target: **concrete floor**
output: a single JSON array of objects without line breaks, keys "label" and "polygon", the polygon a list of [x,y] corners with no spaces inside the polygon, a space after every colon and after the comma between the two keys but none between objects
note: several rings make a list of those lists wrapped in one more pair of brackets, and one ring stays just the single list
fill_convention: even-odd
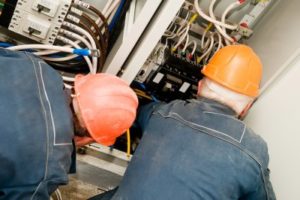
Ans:
[{"label": "concrete floor", "polygon": [[[92,197],[96,195],[112,189],[116,187],[120,182],[123,176],[118,175],[102,169],[92,166],[83,162],[77,161],[77,171],[76,175],[71,175],[69,184],[67,186],[63,186],[59,188],[63,198],[63,200],[85,200]],[[55,195],[53,195],[53,199],[56,200]]]}]

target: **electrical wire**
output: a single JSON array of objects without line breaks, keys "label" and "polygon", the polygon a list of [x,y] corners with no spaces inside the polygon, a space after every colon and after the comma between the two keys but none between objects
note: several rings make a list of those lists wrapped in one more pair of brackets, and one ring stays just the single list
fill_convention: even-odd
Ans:
[{"label": "electrical wire", "polygon": [[64,81],[73,82],[75,81],[75,78],[71,77],[62,76],[62,77]]},{"label": "electrical wire", "polygon": [[108,28],[109,28],[109,32],[111,32],[114,28],[116,24],[117,20],[119,20],[119,18],[121,14],[123,8],[125,4],[126,0],[121,0],[121,1],[111,21]]},{"label": "electrical wire", "polygon": [[95,74],[98,71],[102,71],[104,65],[105,59],[104,53],[105,51],[103,46],[101,46],[99,42],[98,42],[96,37],[97,37],[90,28],[90,27],[85,24],[84,22],[80,21],[79,25],[84,29],[82,30],[86,30],[89,34],[93,40],[96,46],[96,48],[100,50],[100,55],[99,59],[96,58],[92,61],[94,62],[94,66]]},{"label": "electrical wire", "polygon": [[210,53],[213,47],[214,43],[214,38],[212,34],[210,37],[210,45],[208,49],[197,59],[199,61],[196,61],[200,63],[203,59],[204,58]]},{"label": "electrical wire", "polygon": [[216,51],[217,51],[222,48],[223,44],[222,42],[222,38],[220,34],[221,33],[216,32],[216,33],[218,37],[218,45]]},{"label": "electrical wire", "polygon": [[131,140],[130,133],[130,129],[127,129],[126,133],[127,137],[127,157],[130,158],[131,148]]},{"label": "electrical wire", "polygon": [[86,38],[80,35],[75,33],[62,28],[61,28],[59,32],[62,34],[66,36],[77,40],[78,41],[74,42],[78,44],[80,42],[84,44],[87,48],[92,49],[92,47],[91,43],[87,40],[86,39]]},{"label": "electrical wire", "polygon": [[59,51],[73,54],[82,55],[92,55],[92,54],[91,50],[87,49],[77,49],[66,47],[51,45],[32,44],[31,44],[26,44],[28,45],[21,45],[9,47],[7,49],[14,51],[30,49],[47,49]]},{"label": "electrical wire", "polygon": [[10,47],[15,45],[5,42],[0,42],[0,47],[1,47],[5,48]]},{"label": "electrical wire", "polygon": [[[230,4],[225,10],[222,15],[221,20],[224,24],[226,19],[226,18],[229,12],[233,11],[232,10],[245,3],[245,1],[241,0],[237,0],[237,1]],[[221,27],[224,32],[226,33],[226,29],[223,27]],[[228,46],[228,42],[226,39],[225,41]],[[233,41],[234,43],[234,40]]]},{"label": "electrical wire", "polygon": [[108,0],[104,7],[102,11],[102,13],[106,13],[109,8],[111,5],[113,1],[114,0]]},{"label": "electrical wire", "polygon": [[190,24],[188,24],[183,35],[181,36],[176,44],[173,48],[172,51],[175,51],[179,46],[185,39],[188,34],[190,28]]},{"label": "electrical wire", "polygon": [[[103,62],[107,53],[107,47],[108,43],[104,40],[104,37],[101,32],[97,25],[88,15],[84,14],[83,13],[82,17],[85,21],[89,23],[89,27],[90,27],[92,32],[94,33],[95,32],[96,39],[100,42],[99,44],[99,48],[101,52],[101,53],[103,59],[98,61],[100,62],[98,63],[102,63],[100,67],[104,65],[104,62]],[[83,24],[85,23],[83,22],[82,22]]]},{"label": "electrical wire", "polygon": [[182,51],[186,51],[187,47],[188,47],[193,44],[193,49],[191,53],[191,55],[194,55],[197,47],[197,42],[194,40],[191,41],[186,45]]},{"label": "electrical wire", "polygon": [[198,14],[203,18],[208,21],[212,23],[226,28],[226,29],[235,30],[239,27],[236,25],[231,25],[224,23],[223,23],[220,21],[213,19],[207,15],[203,12],[199,5],[199,0],[194,0],[194,6]]},{"label": "electrical wire", "polygon": [[107,18],[111,15],[113,11],[117,8],[120,3],[121,0],[115,0],[114,2],[109,8],[105,14],[103,11],[104,16]]},{"label": "electrical wire", "polygon": [[[73,2],[74,4],[86,9],[87,9],[92,12],[98,16],[98,20],[97,18],[96,23],[98,25],[100,30],[104,29],[105,41],[106,42],[108,43],[109,35],[108,26],[106,18],[100,11],[93,6],[85,2],[83,2],[80,0],[74,0]],[[101,22],[102,20],[102,24]]]},{"label": "electrical wire", "polygon": [[[79,45],[67,38],[62,36],[58,35],[56,39],[61,41],[72,46],[76,48],[82,48]],[[93,67],[93,65],[91,61],[88,56],[83,56],[83,57],[87,64],[89,68],[90,72],[90,73],[94,74],[93,73],[95,74],[96,72]]]},{"label": "electrical wire", "polygon": [[[229,44],[234,42],[234,40],[226,33],[226,29],[224,28],[223,30],[220,25],[215,24],[215,26],[218,31],[225,39],[226,44],[229,45]],[[213,10],[216,0],[212,0],[209,6],[209,14],[212,19],[216,20],[216,18],[214,14]]]},{"label": "electrical wire", "polygon": [[[95,41],[95,37],[90,34],[87,30],[85,30],[82,28],[72,23],[68,22],[63,22],[63,26],[65,26],[87,37],[93,48],[93,49],[97,49],[96,43]],[[93,67],[94,71],[92,72],[96,73],[97,71],[97,67],[98,59],[95,57],[92,58],[93,62]],[[81,24],[82,26],[86,26],[87,25]]]}]

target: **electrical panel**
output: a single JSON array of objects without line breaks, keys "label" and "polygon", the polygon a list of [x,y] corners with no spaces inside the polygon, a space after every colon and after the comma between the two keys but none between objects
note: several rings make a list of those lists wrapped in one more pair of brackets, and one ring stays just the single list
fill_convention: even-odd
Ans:
[{"label": "electrical panel", "polygon": [[[158,43],[134,79],[132,86],[144,91],[143,95],[147,94],[150,99],[168,102],[175,99],[184,99],[195,98],[197,95],[198,82],[202,79],[201,69],[207,64],[216,51],[223,47],[237,42],[244,43],[253,33],[253,27],[272,2],[272,0],[254,2],[250,1],[236,0],[228,0],[217,3],[217,0],[203,1],[194,1],[186,0],[163,35],[161,37]],[[238,14],[232,17],[234,13]],[[207,15],[207,17],[200,16]]]},{"label": "electrical panel", "polygon": [[[68,12],[72,2],[71,0],[13,0],[7,0],[2,3],[3,7],[2,13],[0,17],[0,25],[7,27],[10,31],[14,32],[31,39],[40,43],[49,44],[53,44],[58,34],[62,24]],[[2,22],[2,18],[5,18]]]}]

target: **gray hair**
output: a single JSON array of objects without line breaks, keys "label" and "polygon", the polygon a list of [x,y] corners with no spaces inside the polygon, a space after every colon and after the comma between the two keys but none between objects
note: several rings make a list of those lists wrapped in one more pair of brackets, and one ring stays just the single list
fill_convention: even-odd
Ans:
[{"label": "gray hair", "polygon": [[217,101],[230,107],[239,115],[247,106],[248,105],[253,102],[254,98],[235,92],[211,80],[207,78],[203,78],[201,84],[201,85],[198,89],[198,95],[201,96]]}]

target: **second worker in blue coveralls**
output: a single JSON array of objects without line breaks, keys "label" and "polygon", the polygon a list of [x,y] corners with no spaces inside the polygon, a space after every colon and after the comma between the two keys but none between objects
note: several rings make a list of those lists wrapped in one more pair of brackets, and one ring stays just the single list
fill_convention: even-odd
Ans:
[{"label": "second worker in blue coveralls", "polygon": [[268,164],[269,160],[267,145],[263,139],[257,135],[242,122],[238,118],[246,113],[259,93],[259,87],[262,75],[262,65],[258,57],[251,48],[244,45],[231,45],[223,48],[215,54],[208,64],[202,71],[205,78],[199,82],[198,93],[198,98],[186,101],[176,100],[167,104],[151,104],[141,109],[137,120],[141,126],[144,135],[119,187],[111,199],[116,200],[272,200],[276,199],[269,178]]}]

